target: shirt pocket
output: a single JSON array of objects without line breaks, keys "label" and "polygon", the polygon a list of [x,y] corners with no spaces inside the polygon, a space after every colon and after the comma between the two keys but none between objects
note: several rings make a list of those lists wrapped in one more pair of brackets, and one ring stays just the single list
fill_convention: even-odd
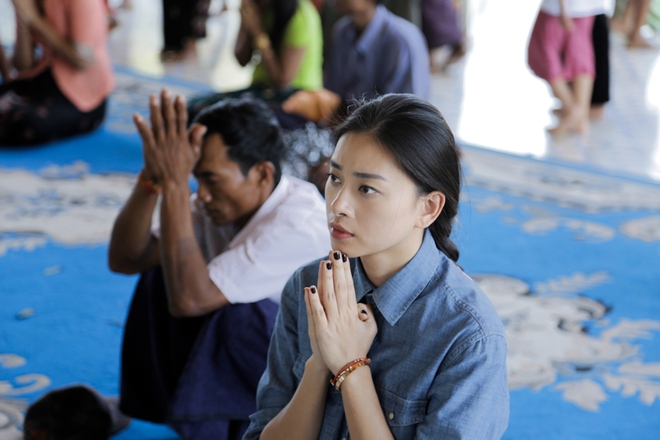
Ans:
[{"label": "shirt pocket", "polygon": [[387,422],[393,435],[397,440],[414,438],[417,425],[424,421],[426,414],[427,400],[414,400],[401,397],[396,394],[377,386],[377,392],[384,415]]}]

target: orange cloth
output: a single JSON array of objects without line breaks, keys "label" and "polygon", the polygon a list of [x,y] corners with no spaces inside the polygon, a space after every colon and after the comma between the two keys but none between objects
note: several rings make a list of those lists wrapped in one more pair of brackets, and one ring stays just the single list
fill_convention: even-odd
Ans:
[{"label": "orange cloth", "polygon": [[54,78],[61,92],[82,112],[87,112],[92,110],[102,103],[114,88],[114,79],[110,60],[106,45],[108,31],[107,16],[107,10],[103,0],[44,0],[44,6],[45,18],[57,32],[67,40],[81,45],[92,50],[94,58],[94,64],[83,70],[76,69],[54,54],[48,47],[44,47],[44,57],[38,71],[50,66]]}]

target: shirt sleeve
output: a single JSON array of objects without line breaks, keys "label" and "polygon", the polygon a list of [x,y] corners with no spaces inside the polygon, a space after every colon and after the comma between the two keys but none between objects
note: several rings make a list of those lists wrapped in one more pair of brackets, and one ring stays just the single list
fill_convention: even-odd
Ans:
[{"label": "shirt sleeve", "polygon": [[267,367],[259,383],[257,391],[257,412],[250,416],[250,425],[243,440],[258,440],[265,427],[292,399],[300,381],[297,376],[295,370],[296,365],[304,369],[305,359],[298,359],[298,330],[297,319],[303,290],[302,290],[298,271],[288,281],[282,293],[282,299],[272,336],[268,352]]},{"label": "shirt sleeve", "polygon": [[436,438],[449,439],[500,439],[508,425],[509,413],[509,397],[506,367],[506,341],[502,334],[491,334],[473,343],[456,355],[449,365],[436,376],[431,388],[427,415],[423,423],[418,426],[415,438],[422,439]]},{"label": "shirt sleeve", "polygon": [[308,37],[312,30],[311,28],[312,22],[305,7],[299,2],[297,10],[287,25],[282,42],[284,46],[288,46],[296,48],[307,48],[309,40]]},{"label": "shirt sleeve", "polygon": [[288,278],[295,270],[308,262],[318,258],[330,249],[325,242],[327,233],[324,225],[319,225],[311,215],[306,218],[278,220],[276,229],[264,226],[257,229],[245,240],[214,258],[208,265],[211,279],[231,303],[248,303],[267,298],[277,301]]}]

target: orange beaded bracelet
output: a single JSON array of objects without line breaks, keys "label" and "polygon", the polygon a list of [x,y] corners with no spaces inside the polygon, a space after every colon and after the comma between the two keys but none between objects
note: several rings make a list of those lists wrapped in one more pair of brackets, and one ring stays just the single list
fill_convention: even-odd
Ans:
[{"label": "orange beaded bracelet", "polygon": [[337,374],[334,378],[330,380],[330,384],[338,391],[340,390],[340,386],[349,374],[359,368],[365,365],[370,365],[372,359],[366,358],[360,358],[346,364]]},{"label": "orange beaded bracelet", "polygon": [[161,185],[156,182],[152,180],[145,180],[143,177],[141,171],[138,175],[138,183],[146,189],[148,190],[149,194],[160,194],[162,190],[162,189]]}]

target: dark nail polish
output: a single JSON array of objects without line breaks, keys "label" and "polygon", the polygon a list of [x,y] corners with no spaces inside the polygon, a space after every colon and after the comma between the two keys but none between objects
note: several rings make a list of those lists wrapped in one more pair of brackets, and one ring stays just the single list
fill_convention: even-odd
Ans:
[{"label": "dark nail polish", "polygon": [[343,253],[342,256],[342,261],[345,262],[346,262],[348,258],[346,253]]},{"label": "dark nail polish", "polygon": [[338,251],[334,251],[333,254],[333,256],[335,260],[339,260],[340,258],[340,253]]},{"label": "dark nail polish", "polygon": [[327,270],[331,270],[332,268],[332,262],[328,261],[326,265]]},{"label": "dark nail polish", "polygon": [[361,310],[361,313],[367,315],[368,315],[368,312],[365,310]]},{"label": "dark nail polish", "polygon": [[316,294],[317,292],[316,287],[312,286],[311,289],[310,288],[312,294]]}]

